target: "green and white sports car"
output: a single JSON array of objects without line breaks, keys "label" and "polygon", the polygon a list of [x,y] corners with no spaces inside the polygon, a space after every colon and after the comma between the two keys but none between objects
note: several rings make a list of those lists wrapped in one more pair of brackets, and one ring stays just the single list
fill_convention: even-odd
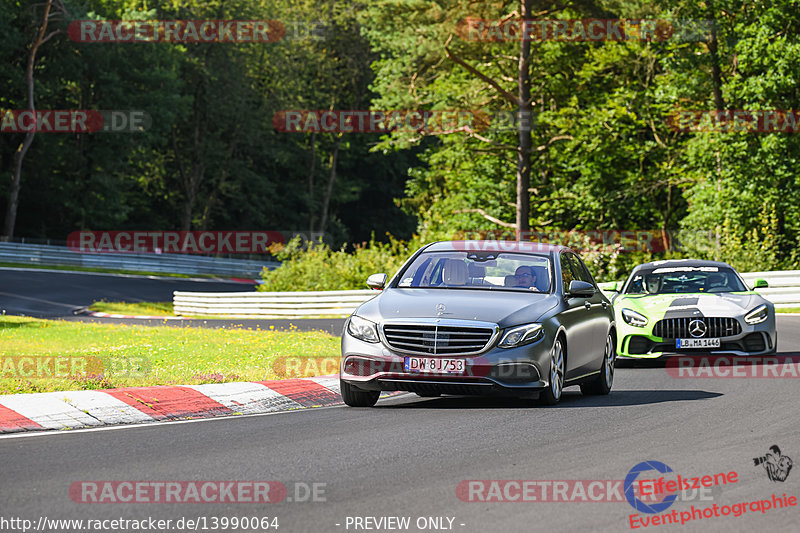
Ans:
[{"label": "green and white sports car", "polygon": [[[600,287],[612,298],[617,328],[617,355],[626,358],[655,358],[669,354],[685,354],[706,353],[740,355],[759,355],[776,353],[777,337],[774,305],[749,288],[739,274],[729,265],[722,262],[695,260],[670,260],[652,262],[637,266],[625,282],[600,283]],[[768,283],[762,279],[756,279],[754,288],[766,288]]]}]

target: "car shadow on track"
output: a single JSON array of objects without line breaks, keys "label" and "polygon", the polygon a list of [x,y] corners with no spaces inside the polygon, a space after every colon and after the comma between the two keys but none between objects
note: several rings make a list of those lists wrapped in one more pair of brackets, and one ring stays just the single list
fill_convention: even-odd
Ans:
[{"label": "car shadow on track", "polygon": [[[674,360],[676,361],[682,357],[705,357],[727,359],[737,358],[745,361],[748,356],[739,356],[720,354],[712,354],[701,352],[676,355],[663,356],[655,359],[625,359],[619,358],[616,362],[616,367],[628,369],[635,368],[666,368],[669,360]],[[763,358],[777,358],[780,364],[787,358],[800,356],[800,351],[779,351],[776,355],[751,356],[759,363],[763,362]]]},{"label": "car shadow on track", "polygon": [[565,390],[560,403],[554,406],[539,406],[535,400],[512,398],[478,397],[444,396],[439,398],[418,398],[415,402],[387,405],[379,403],[373,408],[378,409],[507,409],[548,409],[602,407],[636,406],[650,404],[674,402],[706,400],[721,397],[722,393],[699,390],[616,390],[605,396],[584,396],[580,392]]}]

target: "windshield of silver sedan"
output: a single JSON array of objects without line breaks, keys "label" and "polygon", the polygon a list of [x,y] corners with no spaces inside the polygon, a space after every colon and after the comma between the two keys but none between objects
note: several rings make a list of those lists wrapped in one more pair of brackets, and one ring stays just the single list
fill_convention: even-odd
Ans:
[{"label": "windshield of silver sedan", "polygon": [[428,252],[420,254],[403,272],[396,286],[402,288],[445,288],[499,290],[511,290],[546,293],[551,291],[552,268],[549,257],[541,255],[497,252],[449,252]]}]

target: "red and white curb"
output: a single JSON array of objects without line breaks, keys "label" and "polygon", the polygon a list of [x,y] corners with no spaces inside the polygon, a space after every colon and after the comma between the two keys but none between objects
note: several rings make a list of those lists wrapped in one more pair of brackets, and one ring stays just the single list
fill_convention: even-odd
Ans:
[{"label": "red and white curb", "polygon": [[194,419],[235,415],[256,414],[341,404],[338,375],[298,379],[177,386],[134,387],[113,389],[4,395],[0,395],[0,433],[42,430],[64,430],[111,425]]}]

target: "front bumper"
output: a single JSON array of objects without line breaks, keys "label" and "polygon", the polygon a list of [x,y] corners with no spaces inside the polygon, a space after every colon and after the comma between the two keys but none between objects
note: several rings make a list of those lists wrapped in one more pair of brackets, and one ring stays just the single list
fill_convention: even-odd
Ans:
[{"label": "front bumper", "polygon": [[[550,354],[553,340],[545,331],[535,342],[519,347],[506,349],[496,347],[497,338],[491,347],[478,355],[428,355],[403,353],[388,347],[383,342],[368,343],[352,337],[345,328],[342,338],[342,361],[340,371],[341,379],[363,390],[408,391],[423,394],[443,394],[489,396],[538,396],[538,391],[549,387]],[[464,373],[427,373],[404,370],[405,358],[410,356],[455,359],[464,359],[465,367]]]},{"label": "front bumper", "polygon": [[747,356],[752,355],[762,355],[774,352],[777,342],[777,337],[774,314],[761,324],[751,325],[744,322],[743,318],[737,317],[741,330],[740,334],[719,337],[721,346],[717,348],[695,348],[677,349],[675,338],[666,338],[653,335],[654,323],[642,328],[626,325],[622,320],[618,321],[618,334],[617,343],[618,357],[637,359],[653,359],[666,355],[718,354]]}]

